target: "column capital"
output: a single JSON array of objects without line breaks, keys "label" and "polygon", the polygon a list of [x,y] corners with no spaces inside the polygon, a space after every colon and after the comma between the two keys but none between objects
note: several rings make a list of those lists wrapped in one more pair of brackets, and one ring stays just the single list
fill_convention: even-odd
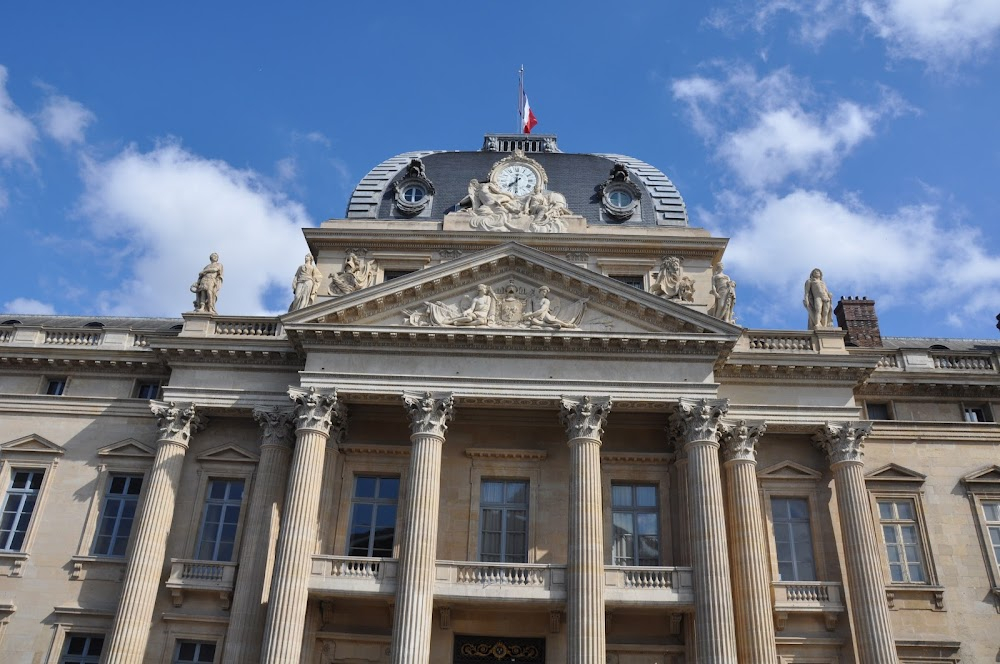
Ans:
[{"label": "column capital", "polygon": [[680,398],[672,418],[676,424],[682,441],[682,445],[687,445],[695,442],[704,441],[716,442],[719,422],[728,410],[729,403],[728,399],[696,399]]},{"label": "column capital", "polygon": [[196,412],[194,404],[189,403],[184,406],[179,406],[174,402],[155,401],[150,401],[150,408],[153,414],[157,419],[157,424],[160,430],[159,439],[179,444],[187,447],[191,435],[205,428],[208,418]]},{"label": "column capital", "polygon": [[402,397],[411,422],[411,434],[416,435],[433,435],[443,439],[447,430],[447,422],[454,418],[454,401],[452,393],[433,393],[428,391],[423,393],[415,392],[404,392]]},{"label": "column capital", "polygon": [[338,400],[336,390],[326,391],[320,391],[313,387],[306,389],[295,387],[289,387],[288,394],[290,398],[296,405],[294,410],[296,431],[313,430],[329,436],[338,444],[346,434],[346,408],[343,403]]},{"label": "column capital", "polygon": [[261,447],[270,445],[282,447],[290,447],[294,437],[293,427],[295,420],[295,412],[293,408],[281,408],[277,406],[271,407],[255,407],[252,412],[253,419],[261,426],[261,434],[260,443]]},{"label": "column capital", "polygon": [[827,455],[832,466],[847,463],[863,464],[864,452],[864,440],[871,430],[871,423],[859,421],[836,424],[827,423],[812,437],[817,447]]},{"label": "column capital", "polygon": [[760,437],[766,430],[766,425],[763,421],[751,422],[740,420],[736,422],[728,421],[720,422],[719,427],[721,434],[721,448],[724,462],[743,461],[756,462],[757,445]]},{"label": "column capital", "polygon": [[560,405],[560,420],[565,427],[570,440],[581,438],[587,438],[600,441],[603,435],[603,427],[612,408],[612,400],[610,396],[593,398],[588,396],[580,397],[562,397]]}]

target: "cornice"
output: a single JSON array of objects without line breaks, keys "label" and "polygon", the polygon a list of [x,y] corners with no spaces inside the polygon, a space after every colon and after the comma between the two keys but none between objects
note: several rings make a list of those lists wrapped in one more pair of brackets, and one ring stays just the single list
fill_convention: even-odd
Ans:
[{"label": "cornice", "polygon": [[676,456],[674,453],[653,453],[618,451],[602,451],[600,455],[601,463],[607,465],[636,465],[667,464],[674,460]]},{"label": "cornice", "polygon": [[856,386],[867,380],[875,367],[855,362],[844,356],[798,355],[787,357],[765,353],[761,353],[748,357],[731,355],[724,365],[716,367],[715,378],[721,382],[780,382],[816,384],[821,381],[830,384],[847,384]]},{"label": "cornice", "polygon": [[304,360],[292,345],[283,339],[267,346],[257,345],[253,347],[235,343],[230,339],[213,340],[210,344],[203,339],[190,341],[182,345],[173,345],[156,349],[164,363],[174,366],[180,366],[191,363],[241,367],[253,366],[260,367],[304,367]]},{"label": "cornice", "polygon": [[529,461],[541,461],[547,459],[548,453],[541,450],[496,448],[469,448],[464,451],[467,457],[474,459],[480,458],[489,459],[499,459]]},{"label": "cornice", "polygon": [[873,427],[865,442],[903,441],[908,443],[921,442],[960,442],[992,444],[1000,443],[1000,423],[931,422],[924,422],[889,420],[878,420],[873,422]]},{"label": "cornice", "polygon": [[139,417],[152,421],[149,409],[149,400],[137,399],[61,396],[0,394],[0,412],[13,414],[34,415],[106,416]]},{"label": "cornice", "polygon": [[409,456],[411,452],[410,446],[375,444],[352,443],[350,444],[341,444],[338,449],[344,454],[350,456],[362,455],[371,456]]},{"label": "cornice", "polygon": [[112,373],[134,375],[150,375],[163,376],[169,374],[169,369],[157,355],[147,350],[128,352],[109,353],[98,350],[73,350],[48,348],[3,348],[0,352],[0,370],[10,370],[32,372],[47,371],[101,373]]},{"label": "cornice", "polygon": [[768,405],[731,403],[727,415],[727,420],[765,421],[769,434],[780,433],[814,433],[820,427],[829,422],[855,420],[859,418],[859,408],[852,406],[822,406]]},{"label": "cornice", "polygon": [[989,377],[989,382],[982,381],[982,377],[947,375],[906,376],[907,382],[871,380],[857,387],[856,394],[860,397],[936,397],[995,399],[1000,399],[1000,384],[995,376]]}]

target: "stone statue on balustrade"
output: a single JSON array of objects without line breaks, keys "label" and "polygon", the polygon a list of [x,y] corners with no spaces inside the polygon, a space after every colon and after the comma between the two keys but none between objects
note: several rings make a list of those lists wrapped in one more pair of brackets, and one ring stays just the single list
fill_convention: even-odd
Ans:
[{"label": "stone statue on balustrade", "polygon": [[331,282],[330,291],[331,295],[345,295],[370,286],[374,285],[377,275],[377,262],[373,259],[367,259],[360,257],[354,252],[350,252],[345,260],[343,272],[331,274]]},{"label": "stone statue on balustrade", "polygon": [[730,277],[723,272],[724,266],[720,261],[713,268],[712,287],[710,293],[715,299],[713,304],[708,313],[716,318],[729,323],[735,323],[734,310],[736,298],[736,284]]},{"label": "stone statue on balustrade", "polygon": [[695,288],[693,280],[683,274],[682,260],[674,256],[665,256],[661,261],[659,272],[654,282],[650,288],[650,293],[669,299],[687,302],[693,302]]},{"label": "stone statue on balustrade", "polygon": [[216,304],[219,291],[223,281],[223,266],[219,261],[218,253],[211,253],[210,262],[201,270],[195,283],[191,284],[190,291],[195,294],[194,307],[194,312],[201,313],[216,314]]},{"label": "stone statue on balustrade", "polygon": [[314,303],[323,278],[322,272],[317,268],[311,254],[306,254],[304,262],[297,270],[293,279],[292,285],[293,299],[289,307],[289,311],[294,311],[310,305]]},{"label": "stone statue on balustrade", "polygon": [[832,327],[832,296],[823,279],[823,272],[818,268],[814,268],[810,274],[809,278],[804,285],[804,295],[803,304],[808,313],[808,329],[818,329]]}]

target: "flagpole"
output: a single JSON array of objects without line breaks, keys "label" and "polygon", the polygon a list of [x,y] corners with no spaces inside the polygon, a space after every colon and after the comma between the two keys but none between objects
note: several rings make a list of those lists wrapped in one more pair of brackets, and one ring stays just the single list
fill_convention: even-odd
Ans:
[{"label": "flagpole", "polygon": [[518,116],[519,120],[518,122],[517,133],[522,133],[523,129],[523,106],[522,108],[524,93],[524,87],[523,83],[524,79],[524,68],[522,63],[519,72],[519,84],[517,105],[518,107]]}]

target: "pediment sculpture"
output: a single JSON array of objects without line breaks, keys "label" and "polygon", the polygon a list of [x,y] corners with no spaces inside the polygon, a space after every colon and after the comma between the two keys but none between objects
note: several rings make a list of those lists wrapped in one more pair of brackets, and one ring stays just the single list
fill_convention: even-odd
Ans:
[{"label": "pediment sculpture", "polygon": [[548,286],[542,286],[533,291],[529,298],[521,295],[522,290],[512,283],[500,294],[487,284],[478,285],[475,294],[467,294],[451,301],[424,302],[419,309],[404,311],[404,324],[419,327],[429,326],[540,329],[576,329],[583,319],[589,298],[568,302],[561,302],[552,296]]},{"label": "pediment sculpture", "polygon": [[674,256],[665,256],[661,261],[658,275],[650,288],[650,293],[669,299],[687,302],[693,302],[694,298],[695,285],[693,280],[683,274],[682,260]]},{"label": "pediment sculpture", "polygon": [[331,274],[330,295],[345,295],[375,284],[378,270],[376,260],[358,256],[356,252],[351,251],[345,260],[342,272]]}]

